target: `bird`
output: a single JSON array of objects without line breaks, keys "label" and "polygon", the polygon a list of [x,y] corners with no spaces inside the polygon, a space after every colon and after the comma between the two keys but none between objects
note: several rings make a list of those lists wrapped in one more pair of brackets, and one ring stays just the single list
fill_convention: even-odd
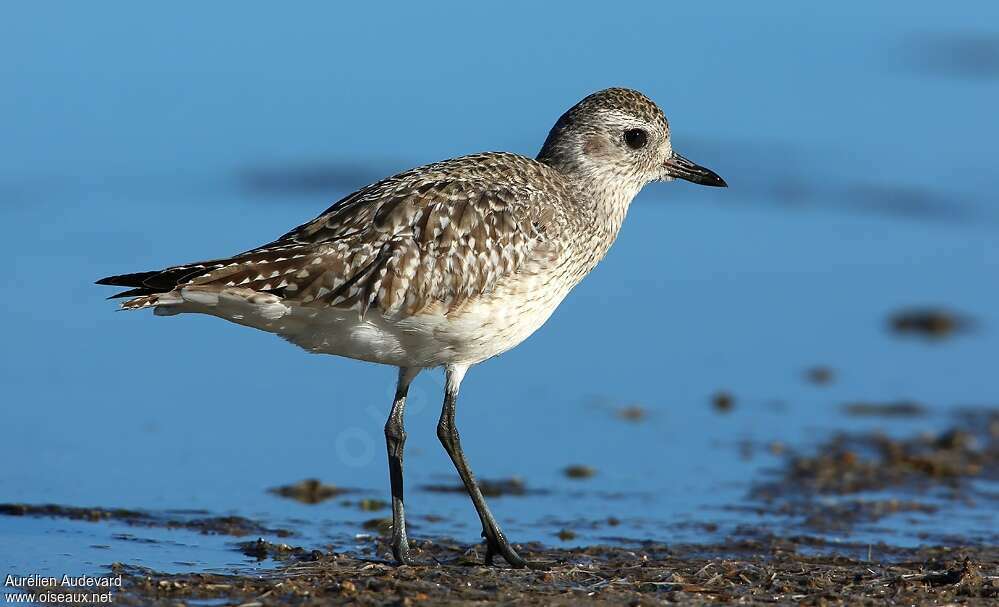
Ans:
[{"label": "bird", "polygon": [[515,347],[540,328],[566,296],[603,259],[617,236],[633,198],[649,183],[679,179],[706,186],[728,187],[720,175],[685,158],[672,148],[670,124],[657,104],[638,90],[608,88],[588,95],[559,116],[535,158],[504,152],[477,153],[428,164],[386,178],[347,195],[314,218],[269,243],[229,257],[103,278],[96,283],[129,288],[108,298],[124,298],[122,310],[152,309],[155,315],[206,314],[277,335],[309,352],[335,355],[398,367],[396,389],[384,430],[390,481],[392,515],[391,552],[397,564],[415,564],[406,530],[403,471],[405,441],[404,412],[410,383],[425,369],[444,368],[445,384],[437,435],[461,479],[480,519],[487,565],[500,555],[512,568],[543,566],[520,556],[492,515],[463,451],[455,419],[460,386],[469,368]]}]

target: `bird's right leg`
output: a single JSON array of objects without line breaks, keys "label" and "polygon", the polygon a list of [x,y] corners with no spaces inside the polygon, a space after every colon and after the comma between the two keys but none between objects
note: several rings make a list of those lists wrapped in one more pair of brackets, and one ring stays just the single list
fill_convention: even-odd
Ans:
[{"label": "bird's right leg", "polygon": [[391,487],[392,507],[392,527],[391,548],[396,561],[402,564],[411,564],[405,521],[403,475],[403,456],[406,434],[404,427],[404,409],[410,383],[422,370],[417,367],[400,367],[393,405],[384,429],[386,439]]}]

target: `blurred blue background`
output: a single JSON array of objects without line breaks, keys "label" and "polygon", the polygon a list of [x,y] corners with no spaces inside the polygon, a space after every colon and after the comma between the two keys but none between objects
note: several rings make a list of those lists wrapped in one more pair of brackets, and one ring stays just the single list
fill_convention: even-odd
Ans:
[{"label": "blurred blue background", "polygon": [[[610,256],[566,301],[544,328],[520,347],[469,372],[458,420],[473,468],[484,478],[517,476],[550,494],[497,500],[492,506],[514,540],[560,544],[554,533],[566,525],[581,531],[576,543],[622,538],[693,542],[707,537],[696,522],[720,522],[722,532],[759,520],[725,508],[744,499],[752,480],[778,460],[762,452],[748,458],[740,445],[778,441],[803,448],[838,429],[876,426],[878,421],[843,419],[840,403],[915,398],[931,407],[931,416],[885,428],[892,432],[934,427],[953,407],[999,403],[996,377],[999,229],[995,143],[999,134],[999,3],[906,2],[809,4],[787,1],[705,7],[691,3],[450,3],[394,5],[311,3],[267,7],[251,3],[27,3],[5,5],[0,23],[0,218],[4,259],[0,380],[3,386],[0,501],[231,512],[297,528],[300,544],[348,549],[367,514],[330,502],[310,507],[271,496],[264,489],[310,476],[388,497],[382,429],[393,389],[394,369],[304,353],[273,337],[210,318],[118,314],[95,278],[239,252],[274,238],[363,184],[418,164],[476,151],[507,150],[534,156],[558,115],[589,92],[610,86],[637,87],[661,104],[671,120],[675,148],[726,177],[731,187],[721,191],[680,184],[652,184],[638,198]],[[144,529],[140,533],[170,539],[153,547],[114,538],[115,526],[0,517],[0,570],[73,572],[117,560],[168,568],[214,567],[242,561],[217,538]],[[408,417],[407,502],[416,537],[450,535],[472,543],[480,531],[467,498],[419,491],[420,485],[453,481],[453,471],[434,434],[442,381],[438,372],[416,380]],[[977,319],[976,331],[941,344],[895,338],[884,329],[887,316],[899,307],[924,304],[949,306]],[[931,524],[971,535],[996,529],[994,513],[952,512]],[[802,380],[802,370],[817,363],[836,369],[836,382],[821,389]],[[736,394],[735,410],[721,417],[708,402],[718,389]],[[580,483],[560,472],[570,463],[594,466],[598,476]],[[637,403],[649,413],[640,424],[617,418],[614,411]],[[613,529],[592,522],[613,516],[623,521]],[[899,524],[897,542],[914,541]]]}]

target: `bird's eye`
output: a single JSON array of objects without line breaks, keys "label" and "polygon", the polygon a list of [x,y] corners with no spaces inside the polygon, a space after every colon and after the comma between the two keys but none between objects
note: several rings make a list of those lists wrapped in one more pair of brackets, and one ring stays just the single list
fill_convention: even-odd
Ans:
[{"label": "bird's eye", "polygon": [[630,129],[624,132],[624,140],[629,147],[633,149],[640,149],[644,147],[648,140],[648,134],[643,129]]}]

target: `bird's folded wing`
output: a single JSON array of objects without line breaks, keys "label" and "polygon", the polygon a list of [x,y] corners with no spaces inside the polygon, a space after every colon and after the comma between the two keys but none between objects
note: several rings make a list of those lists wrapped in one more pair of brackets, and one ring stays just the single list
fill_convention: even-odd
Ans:
[{"label": "bird's folded wing", "polygon": [[361,313],[378,308],[383,314],[409,316],[439,304],[445,313],[491,290],[503,277],[542,266],[557,255],[553,216],[561,201],[551,200],[553,194],[517,180],[456,177],[445,171],[408,172],[372,185],[341,200],[317,218],[289,232],[276,241],[229,259],[172,268],[148,279],[156,284],[182,279],[176,286],[197,285],[245,288],[273,293],[299,305],[356,309]]}]

